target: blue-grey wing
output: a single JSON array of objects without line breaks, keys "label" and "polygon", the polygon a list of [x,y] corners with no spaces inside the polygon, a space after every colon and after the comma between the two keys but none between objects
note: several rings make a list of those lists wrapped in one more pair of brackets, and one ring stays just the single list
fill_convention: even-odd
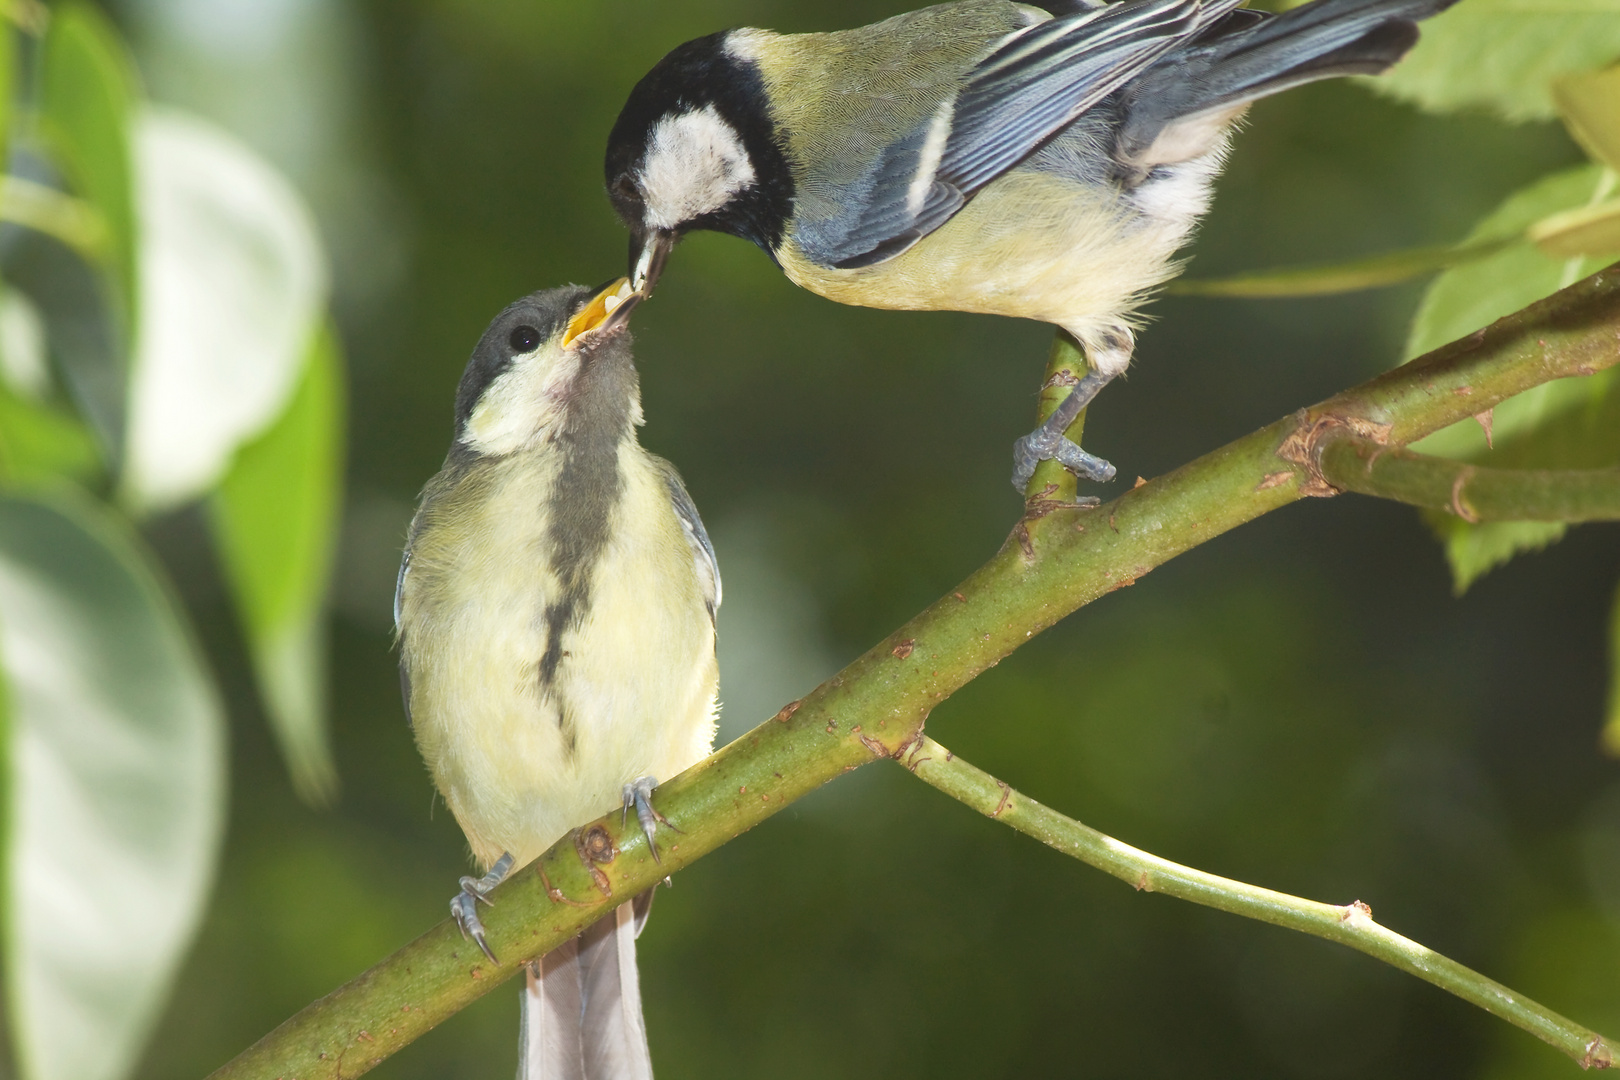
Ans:
[{"label": "blue-grey wing", "polygon": [[949,220],[978,190],[1022,161],[1056,133],[1145,70],[1153,62],[1235,8],[1242,0],[1128,0],[1043,22],[1012,33],[968,72],[961,88],[912,131],[886,148],[877,162],[868,194],[834,242],[805,248],[807,256],[824,265],[847,268],[869,265],[898,254]]},{"label": "blue-grey wing", "polygon": [[401,612],[404,588],[411,560],[411,551],[407,548],[403,555],[396,580],[396,588],[393,601],[393,613],[396,643],[400,648],[399,673],[404,712],[408,726],[414,726],[411,714],[411,685],[403,646],[404,632],[401,622]]},{"label": "blue-grey wing", "polygon": [[663,473],[671,503],[693,556],[696,571],[710,617],[713,622],[721,601],[722,589],[718,564],[712,544],[695,505],[675,468],[666,461],[654,458]]}]

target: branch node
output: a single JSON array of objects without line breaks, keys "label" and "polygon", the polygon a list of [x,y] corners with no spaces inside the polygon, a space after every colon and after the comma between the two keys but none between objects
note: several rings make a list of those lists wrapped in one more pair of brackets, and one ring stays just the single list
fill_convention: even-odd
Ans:
[{"label": "branch node", "polygon": [[1454,515],[1471,524],[1477,524],[1480,520],[1478,514],[1462,501],[1462,490],[1466,484],[1473,476],[1475,471],[1473,466],[1468,466],[1459,471],[1452,484],[1450,500],[1450,510]]},{"label": "branch node", "polygon": [[1150,877],[1147,871],[1143,869],[1134,883],[1133,881],[1133,887],[1138,891],[1152,892],[1154,891]]},{"label": "branch node", "polygon": [[908,638],[895,645],[891,651],[891,655],[900,660],[905,660],[911,656],[916,646],[916,640],[913,638]]},{"label": "branch node", "polygon": [[1011,801],[1012,791],[1009,785],[1002,781],[997,780],[997,783],[1002,792],[1000,800],[995,808],[990,815],[993,818],[998,818],[1008,807]]},{"label": "branch node", "polygon": [[1321,456],[1328,439],[1342,432],[1348,432],[1382,445],[1387,444],[1392,430],[1392,424],[1372,421],[1365,418],[1340,416],[1329,413],[1313,419],[1302,409],[1297,415],[1297,426],[1277,448],[1277,456],[1303,468],[1305,475],[1297,487],[1301,495],[1311,497],[1330,497],[1341,493],[1341,489],[1330,483],[1321,469]]},{"label": "branch node", "polygon": [[792,701],[786,705],[775,715],[774,720],[779,723],[785,723],[798,711],[802,704],[802,699]]},{"label": "branch node", "polygon": [[588,838],[588,834],[600,833],[607,846],[608,850],[612,851],[612,841],[599,826],[593,826],[588,830],[574,830],[572,835],[576,852],[582,864],[590,875],[594,886],[606,898],[611,898],[612,894],[611,883],[608,877],[596,864],[593,858],[593,849],[600,849],[601,842],[592,837]]},{"label": "branch node", "polygon": [[1359,899],[1341,908],[1341,921],[1345,923],[1359,922],[1364,921],[1370,923],[1374,921],[1372,910],[1369,905]]},{"label": "branch node", "polygon": [[1586,1044],[1585,1053],[1578,1063],[1582,1069],[1607,1069],[1614,1068],[1616,1063],[1614,1057],[1612,1048],[1602,1036],[1596,1035]]}]

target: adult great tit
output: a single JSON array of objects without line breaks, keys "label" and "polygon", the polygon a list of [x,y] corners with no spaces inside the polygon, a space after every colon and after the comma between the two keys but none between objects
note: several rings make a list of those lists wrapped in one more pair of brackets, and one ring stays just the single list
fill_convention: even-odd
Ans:
[{"label": "adult great tit", "polygon": [[759,29],[731,30],[681,44],[634,87],[610,135],[605,161],[609,197],[631,232],[630,275],[637,290],[651,290],[675,241],[691,229],[717,230],[747,239],[765,249],[795,283],[838,302],[888,309],[965,311],[1027,317],[1057,324],[1080,341],[1091,369],[1046,423],[1016,444],[1014,483],[1021,491],[1039,460],[1057,459],[1081,477],[1111,480],[1114,468],[1062,438],[1079,411],[1131,361],[1135,308],[1181,268],[1172,259],[1208,205],[1235,120],[1258,98],[1316,79],[1385,71],[1417,41],[1417,23],[1455,0],[1319,0],[1275,15],[1239,8],[1240,0],[1128,0],[1104,6],[1073,0],[1054,13],[1010,0],[960,0],[847,31],[782,35]]},{"label": "adult great tit", "polygon": [[[514,867],[529,863],[568,831],[618,805],[633,806],[651,843],[660,820],[649,799],[656,780],[682,771],[709,754],[715,729],[717,682],[714,621],[722,592],[717,564],[702,522],[674,467],[640,447],[634,430],[643,418],[625,319],[637,299],[623,279],[597,292],[571,287],[535,293],[509,306],[488,326],[464,371],[456,397],[454,439],[442,470],[426,485],[410,529],[396,588],[395,614],[407,715],[434,782],[463,830],[484,877],[463,877],[451,914],[492,960],[476,906]],[[648,892],[528,967],[523,994],[522,1078],[651,1080],[633,945],[651,898]]]}]

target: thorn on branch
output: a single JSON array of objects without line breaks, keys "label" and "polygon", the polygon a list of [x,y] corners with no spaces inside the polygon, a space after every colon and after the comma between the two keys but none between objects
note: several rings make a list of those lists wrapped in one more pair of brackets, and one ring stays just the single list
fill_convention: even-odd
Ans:
[{"label": "thorn on branch", "polygon": [[595,905],[573,900],[565,895],[551,883],[543,867],[537,865],[537,872],[548,898],[555,903],[559,903],[578,908],[590,908]]}]

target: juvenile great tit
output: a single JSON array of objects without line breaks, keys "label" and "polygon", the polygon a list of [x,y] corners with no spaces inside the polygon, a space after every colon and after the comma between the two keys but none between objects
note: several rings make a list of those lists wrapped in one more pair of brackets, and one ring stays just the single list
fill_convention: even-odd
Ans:
[{"label": "juvenile great tit", "polygon": [[[634,808],[650,843],[661,820],[649,799],[657,780],[682,771],[709,754],[715,729],[717,679],[714,619],[722,595],[717,563],[703,524],[674,467],[640,447],[635,431],[643,416],[625,320],[638,298],[622,279],[599,291],[573,287],[537,292],[510,305],[489,325],[471,356],[456,394],[453,441],[443,468],[425,487],[409,532],[396,590],[395,619],[407,716],[436,786],[462,828],[484,877],[464,877],[450,908],[460,927],[490,956],[477,906],[512,869],[532,861],[572,828],[622,804]],[[634,945],[651,893],[635,899],[528,968],[523,995],[522,1078],[650,1080],[652,1074],[641,1010]]]},{"label": "juvenile great tit", "polygon": [[1114,468],[1064,439],[1062,434],[1101,388],[1130,364],[1135,308],[1181,268],[1172,258],[1204,213],[1235,122],[1255,99],[1313,80],[1384,71],[1416,42],[1418,22],[1455,0],[1319,0],[1276,15],[1239,8],[1240,0],[1131,0],[1105,5],[1069,0],[1052,11],[1007,0],[960,0],[847,31],[785,35],[752,28],[720,32],[676,47],[634,87],[609,137],[605,171],[610,199],[631,232],[630,276],[637,290],[651,290],[675,241],[693,229],[717,230],[755,242],[799,285],[838,302],[888,309],[966,311],[1034,318],[1059,325],[1083,345],[1091,369],[1047,422],[1016,444],[1014,483],[1021,491],[1038,461],[1056,459],[1080,476],[1108,481]]}]

